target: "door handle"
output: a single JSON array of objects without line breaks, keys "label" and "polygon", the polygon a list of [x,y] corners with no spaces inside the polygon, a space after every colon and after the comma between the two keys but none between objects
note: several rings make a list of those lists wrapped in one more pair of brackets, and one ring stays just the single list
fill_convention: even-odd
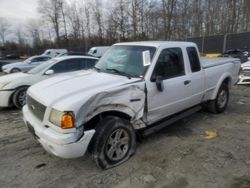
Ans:
[{"label": "door handle", "polygon": [[191,80],[186,80],[185,82],[184,80],[184,85],[187,85],[191,83]]}]

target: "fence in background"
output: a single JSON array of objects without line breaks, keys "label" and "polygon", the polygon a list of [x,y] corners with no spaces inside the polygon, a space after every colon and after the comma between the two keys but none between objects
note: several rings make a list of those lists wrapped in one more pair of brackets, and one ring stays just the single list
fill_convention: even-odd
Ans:
[{"label": "fence in background", "polygon": [[221,35],[207,36],[201,37],[187,38],[186,41],[193,42],[197,44],[200,51],[200,52],[207,53],[221,53],[227,50],[232,49],[245,48],[250,50],[250,32],[245,32],[247,33],[241,33],[229,34]]},{"label": "fence in background", "polygon": [[[187,38],[185,41],[193,42],[197,44],[200,51],[200,52],[207,53],[221,53],[225,51],[230,49],[245,48],[249,50],[250,50],[250,32],[245,32],[247,33],[239,33],[220,35],[209,36],[199,37]],[[32,49],[28,51],[21,50],[19,51],[4,51],[0,52],[4,56],[7,54],[13,53],[17,53],[21,55],[27,54],[28,56],[43,53],[45,49]],[[69,49],[69,51],[84,52],[86,52],[86,48],[71,48],[73,49]]]}]

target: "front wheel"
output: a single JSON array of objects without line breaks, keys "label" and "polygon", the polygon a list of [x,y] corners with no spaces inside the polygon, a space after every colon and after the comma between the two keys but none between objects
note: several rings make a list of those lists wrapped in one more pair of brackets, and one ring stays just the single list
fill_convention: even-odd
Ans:
[{"label": "front wheel", "polygon": [[21,70],[17,68],[13,68],[10,72],[10,73],[14,73],[21,72]]},{"label": "front wheel", "polygon": [[124,162],[130,158],[135,152],[136,148],[136,139],[135,132],[130,122],[126,120],[117,117],[109,116],[106,117],[98,123],[95,134],[91,142],[89,149],[97,165],[102,168],[105,169],[111,168],[120,164]]},{"label": "front wheel", "polygon": [[26,103],[26,93],[28,88],[26,87],[22,87],[18,89],[17,89],[13,96],[13,104],[19,109],[21,109]]},{"label": "front wheel", "polygon": [[208,102],[208,106],[207,106],[209,111],[213,113],[220,113],[224,112],[227,107],[229,99],[229,89],[227,84],[222,84],[218,92],[216,99]]}]

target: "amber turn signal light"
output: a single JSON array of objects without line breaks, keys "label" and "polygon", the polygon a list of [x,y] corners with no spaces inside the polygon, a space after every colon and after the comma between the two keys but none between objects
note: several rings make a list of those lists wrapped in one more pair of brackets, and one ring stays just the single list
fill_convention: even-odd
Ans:
[{"label": "amber turn signal light", "polygon": [[61,128],[64,129],[68,129],[73,128],[75,127],[74,122],[74,118],[73,114],[69,113],[65,114],[64,114],[61,119]]}]

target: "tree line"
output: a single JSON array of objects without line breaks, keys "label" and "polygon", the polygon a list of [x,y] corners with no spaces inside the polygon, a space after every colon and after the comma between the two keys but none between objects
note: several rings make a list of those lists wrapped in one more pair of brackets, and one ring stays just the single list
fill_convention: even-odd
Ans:
[{"label": "tree line", "polygon": [[[87,50],[89,47],[97,45],[110,45],[116,42],[142,40],[183,40],[190,37],[193,37],[250,31],[250,0],[111,0],[77,0],[69,2],[65,0],[40,0],[38,8],[40,15],[40,19],[31,21],[27,24],[28,38],[31,39],[31,47],[36,48],[47,48],[51,47]],[[6,37],[5,36],[8,31],[8,24],[0,20],[0,36],[2,44],[6,44]],[[27,45],[24,40],[21,32],[17,30],[16,34],[17,38],[16,45]]]}]

